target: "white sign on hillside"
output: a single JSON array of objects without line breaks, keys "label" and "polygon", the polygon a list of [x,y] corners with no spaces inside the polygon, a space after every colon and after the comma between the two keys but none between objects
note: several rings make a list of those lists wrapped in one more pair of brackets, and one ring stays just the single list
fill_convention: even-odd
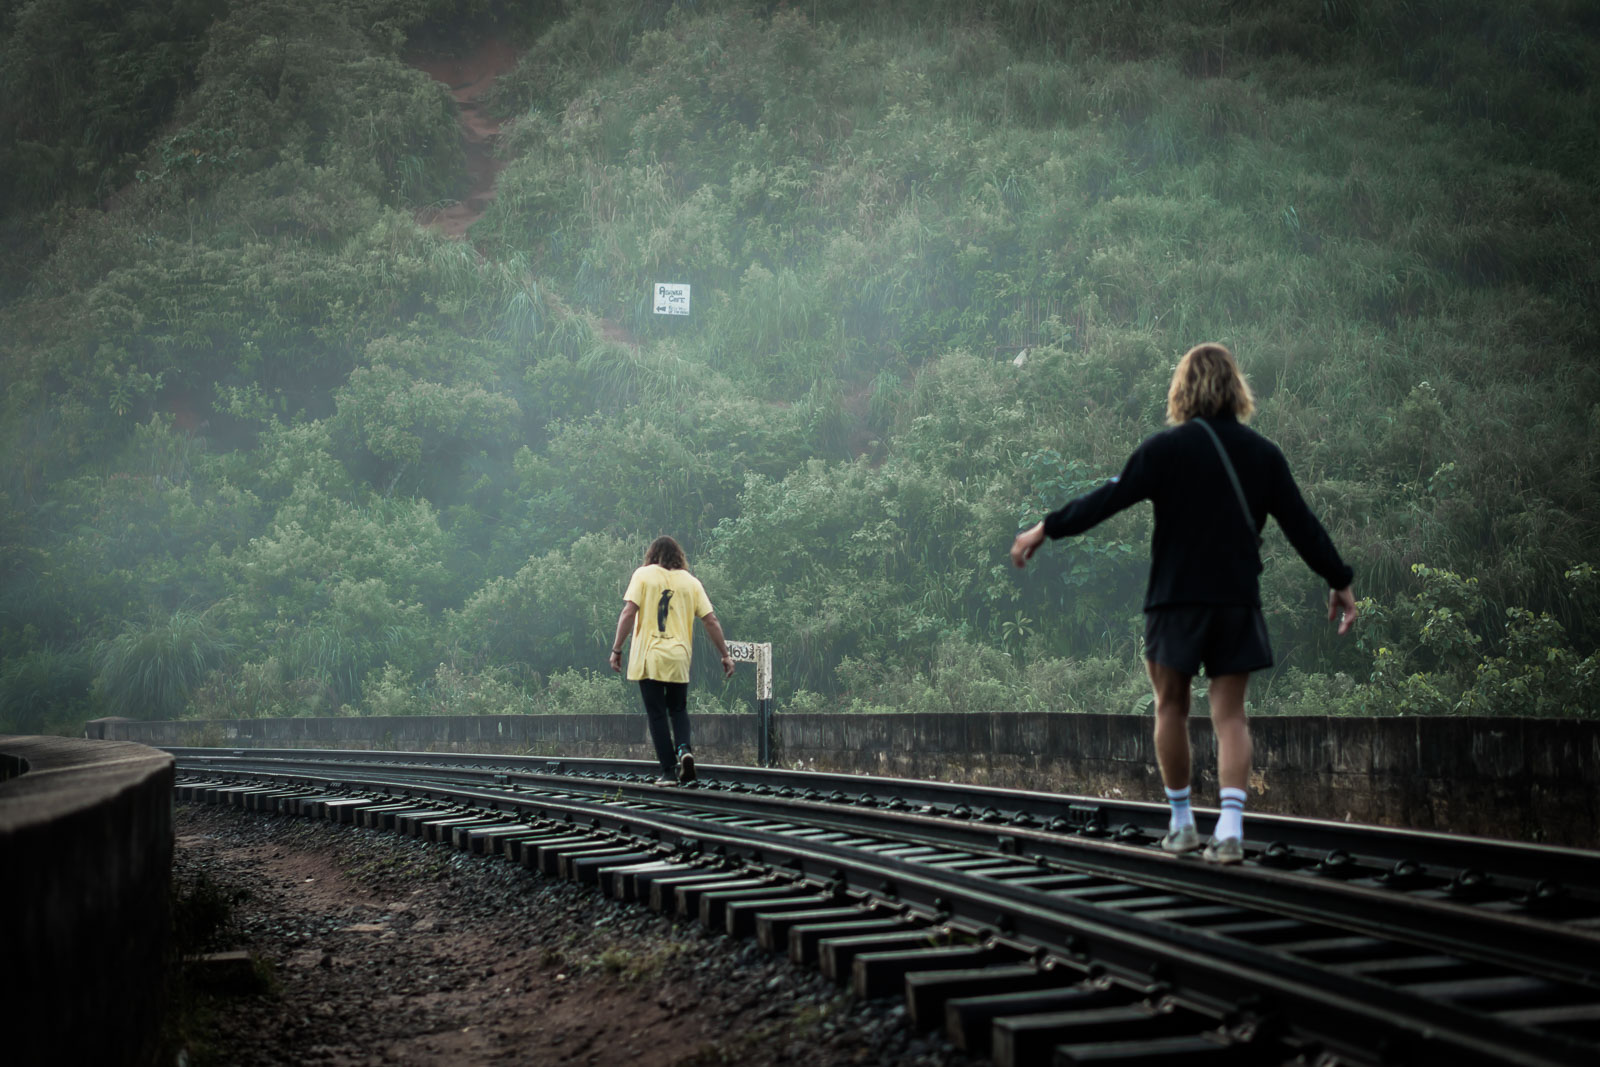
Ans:
[{"label": "white sign on hillside", "polygon": [[690,284],[656,283],[654,287],[654,312],[659,315],[690,315]]}]

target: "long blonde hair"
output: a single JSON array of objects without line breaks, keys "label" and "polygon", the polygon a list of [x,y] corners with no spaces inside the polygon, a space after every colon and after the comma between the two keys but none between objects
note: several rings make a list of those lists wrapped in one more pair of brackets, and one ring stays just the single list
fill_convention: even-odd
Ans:
[{"label": "long blonde hair", "polygon": [[1212,416],[1229,412],[1241,422],[1248,421],[1255,409],[1253,394],[1229,348],[1217,343],[1203,343],[1190,349],[1180,361],[1174,372],[1168,392],[1167,423],[1176,425],[1198,416]]}]

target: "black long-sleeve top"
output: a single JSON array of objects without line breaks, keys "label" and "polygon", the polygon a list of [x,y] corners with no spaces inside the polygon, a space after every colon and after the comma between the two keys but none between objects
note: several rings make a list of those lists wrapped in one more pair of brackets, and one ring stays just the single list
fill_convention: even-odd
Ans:
[{"label": "black long-sleeve top", "polygon": [[1349,586],[1354,572],[1340,557],[1320,521],[1309,511],[1279,447],[1229,415],[1206,417],[1232,461],[1248,504],[1253,526],[1248,528],[1222,462],[1204,429],[1187,422],[1150,436],[1135,450],[1119,476],[1045,517],[1044,532],[1053,539],[1081,533],[1139,501],[1151,499],[1155,510],[1151,568],[1144,610],[1172,605],[1207,604],[1260,605],[1258,576],[1262,568],[1257,532],[1271,514],[1303,560],[1334,589]]}]

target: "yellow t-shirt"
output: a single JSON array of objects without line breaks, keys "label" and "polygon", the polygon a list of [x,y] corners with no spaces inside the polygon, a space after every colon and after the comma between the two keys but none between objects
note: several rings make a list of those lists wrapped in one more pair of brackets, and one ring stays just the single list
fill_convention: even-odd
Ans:
[{"label": "yellow t-shirt", "polygon": [[632,682],[646,678],[664,682],[689,682],[693,621],[712,612],[713,608],[699,580],[686,570],[668,570],[656,564],[639,567],[633,574],[624,598],[638,607],[633,629],[627,678]]}]

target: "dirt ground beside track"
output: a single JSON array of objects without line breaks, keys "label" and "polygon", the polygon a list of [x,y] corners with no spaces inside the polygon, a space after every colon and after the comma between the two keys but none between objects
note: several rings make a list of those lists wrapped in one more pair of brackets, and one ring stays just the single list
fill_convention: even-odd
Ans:
[{"label": "dirt ground beside track", "polygon": [[639,905],[616,903],[593,889],[541,876],[502,859],[476,857],[386,833],[208,807],[178,805],[175,883],[181,893],[231,901],[231,914],[216,947],[251,951],[266,987],[244,995],[193,991],[185,1062],[191,1065],[455,1065],[485,1063],[667,1067],[738,1063],[955,1067],[975,1064],[936,1036],[910,1033],[900,1000],[860,1002],[814,971],[691,923],[669,920]]}]

